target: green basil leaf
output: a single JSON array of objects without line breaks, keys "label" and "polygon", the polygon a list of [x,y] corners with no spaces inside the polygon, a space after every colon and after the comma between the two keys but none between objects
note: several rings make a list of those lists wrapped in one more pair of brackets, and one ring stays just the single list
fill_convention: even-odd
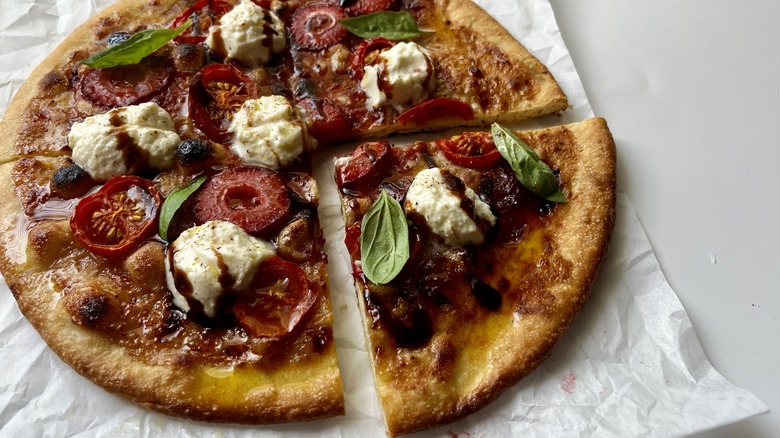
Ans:
[{"label": "green basil leaf", "polygon": [[144,58],[157,50],[173,39],[190,26],[192,21],[188,20],[179,27],[174,29],[161,28],[155,29],[148,29],[137,33],[122,43],[107,49],[79,62],[93,68],[107,68],[116,66],[137,64]]},{"label": "green basil leaf", "polygon": [[564,204],[567,200],[561,189],[557,178],[548,165],[541,160],[535,152],[512,131],[503,127],[497,123],[492,124],[492,135],[497,148],[501,154],[511,166],[518,180],[529,190],[535,194],[547,200]]},{"label": "green basil leaf", "polygon": [[203,175],[184,186],[176,189],[166,198],[161,209],[158,228],[160,237],[167,242],[168,238],[167,232],[171,221],[178,210],[181,206],[203,183],[207,177]]},{"label": "green basil leaf", "polygon": [[416,21],[410,13],[404,11],[400,12],[392,12],[383,11],[370,14],[339,20],[342,25],[349,31],[354,34],[363,38],[369,38],[379,36],[392,40],[402,40],[415,38],[424,35],[432,34],[433,32],[419,30]]},{"label": "green basil leaf", "polygon": [[368,279],[377,284],[386,284],[393,280],[402,269],[409,258],[409,246],[408,227],[405,215],[399,203],[382,190],[380,196],[369,209],[363,219],[361,227],[361,249],[362,269]]}]

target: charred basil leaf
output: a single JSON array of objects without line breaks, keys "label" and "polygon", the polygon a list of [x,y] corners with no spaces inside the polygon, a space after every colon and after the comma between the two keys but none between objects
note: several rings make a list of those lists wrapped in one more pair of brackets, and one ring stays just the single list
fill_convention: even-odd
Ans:
[{"label": "charred basil leaf", "polygon": [[516,177],[521,184],[533,193],[547,200],[564,204],[567,200],[561,189],[557,178],[550,167],[540,159],[536,153],[512,131],[503,127],[497,123],[492,124],[492,133],[495,144],[500,153],[512,167]]},{"label": "charred basil leaf", "polygon": [[379,36],[392,40],[399,40],[412,39],[424,35],[432,34],[433,32],[419,30],[416,21],[412,15],[405,11],[399,12],[394,12],[382,11],[365,15],[338,20],[347,30],[354,34],[363,38],[369,38]]},{"label": "charred basil leaf", "polygon": [[369,209],[362,221],[360,245],[363,272],[369,280],[377,284],[386,284],[393,280],[400,272],[409,258],[409,233],[405,215],[399,203],[384,190],[382,190],[379,197]]},{"label": "charred basil leaf", "polygon": [[201,186],[206,179],[206,175],[202,175],[184,186],[176,189],[165,199],[160,214],[158,227],[160,236],[163,240],[168,241],[167,232],[171,221],[178,210],[181,206],[189,197],[193,193]]},{"label": "charred basil leaf", "polygon": [[131,65],[139,63],[142,59],[160,48],[173,39],[191,25],[191,21],[187,20],[184,24],[174,29],[161,28],[155,29],[149,29],[139,32],[122,42],[79,62],[87,65],[93,68],[106,68],[124,65]]}]

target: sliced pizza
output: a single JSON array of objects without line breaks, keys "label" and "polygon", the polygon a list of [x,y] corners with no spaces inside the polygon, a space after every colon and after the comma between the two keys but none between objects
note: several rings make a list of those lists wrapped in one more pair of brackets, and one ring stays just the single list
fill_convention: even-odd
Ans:
[{"label": "sliced pizza", "polygon": [[453,421],[479,409],[541,364],[585,302],[607,248],[614,222],[615,194],[615,148],[605,120],[596,118],[575,124],[515,133],[495,124],[492,132],[468,132],[455,137],[394,148],[386,142],[363,143],[351,154],[334,161],[346,227],[345,243],[350,255],[378,392],[389,435],[408,433]]}]

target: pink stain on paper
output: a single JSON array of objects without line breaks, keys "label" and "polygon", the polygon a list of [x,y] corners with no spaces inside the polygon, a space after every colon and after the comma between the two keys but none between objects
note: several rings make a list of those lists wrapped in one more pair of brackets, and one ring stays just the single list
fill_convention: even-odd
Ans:
[{"label": "pink stain on paper", "polygon": [[574,389],[574,385],[576,380],[576,378],[572,370],[567,375],[563,377],[563,382],[561,385],[562,390],[568,394],[572,394]]}]

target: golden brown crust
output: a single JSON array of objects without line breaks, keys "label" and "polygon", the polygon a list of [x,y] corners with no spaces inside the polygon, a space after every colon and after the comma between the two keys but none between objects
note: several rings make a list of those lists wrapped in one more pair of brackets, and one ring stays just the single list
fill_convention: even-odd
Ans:
[{"label": "golden brown crust", "polygon": [[[398,348],[383,329],[374,327],[368,318],[365,326],[373,363],[376,383],[389,435],[398,435],[438,426],[463,417],[483,407],[530,372],[543,361],[584,304],[607,248],[614,223],[615,193],[615,149],[612,137],[604,119],[594,118],[575,124],[518,134],[537,151],[542,159],[559,170],[568,202],[559,205],[541,229],[531,231],[519,245],[497,245],[489,247],[488,254],[477,258],[483,271],[479,278],[502,293],[504,304],[499,311],[478,316],[475,322],[465,320],[473,311],[462,312],[461,325],[468,325],[467,330],[452,323],[446,331],[435,331],[430,341],[424,348]],[[364,315],[369,315],[366,300],[360,299]],[[438,320],[446,320],[448,316],[443,314]],[[365,287],[358,281],[359,292]],[[441,312],[450,312],[443,306]]]}]

